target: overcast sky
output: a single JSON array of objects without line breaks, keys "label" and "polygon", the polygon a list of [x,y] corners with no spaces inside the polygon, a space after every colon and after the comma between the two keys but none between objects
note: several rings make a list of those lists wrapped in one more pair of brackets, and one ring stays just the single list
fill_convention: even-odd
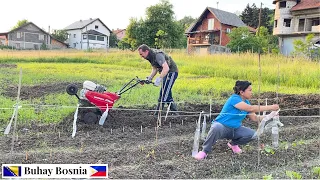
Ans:
[{"label": "overcast sky", "polygon": [[[41,28],[43,28],[47,31],[49,25],[53,29],[62,29],[76,21],[92,18],[100,18],[106,25],[109,29],[126,28],[129,22],[129,17],[144,18],[145,16],[146,7],[157,4],[160,0],[90,0],[92,1],[84,0],[1,0],[0,5],[0,32],[8,32],[19,20],[26,19],[34,23]],[[275,7],[272,3],[272,0],[169,0],[173,4],[175,15],[177,20],[181,19],[185,16],[191,16],[195,18],[199,17],[200,15],[207,6],[217,8],[217,2],[219,1],[218,6],[219,9],[230,12],[242,12],[248,3],[252,5],[254,2],[258,8],[262,1],[263,7],[267,7],[271,9]]]}]

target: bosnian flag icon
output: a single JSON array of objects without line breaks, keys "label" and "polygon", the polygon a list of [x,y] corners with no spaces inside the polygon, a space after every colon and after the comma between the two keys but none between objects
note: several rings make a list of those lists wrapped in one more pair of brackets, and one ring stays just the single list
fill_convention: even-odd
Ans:
[{"label": "bosnian flag icon", "polygon": [[108,177],[107,173],[108,169],[107,166],[90,166],[91,176],[89,177]]}]

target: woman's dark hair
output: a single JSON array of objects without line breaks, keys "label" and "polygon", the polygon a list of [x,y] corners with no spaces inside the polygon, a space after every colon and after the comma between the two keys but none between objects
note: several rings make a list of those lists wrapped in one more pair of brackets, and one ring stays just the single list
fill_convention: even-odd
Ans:
[{"label": "woman's dark hair", "polygon": [[251,84],[251,82],[247,81],[242,81],[238,80],[237,82],[236,80],[235,87],[233,89],[235,94],[238,94],[239,96],[240,92],[241,91],[245,91]]}]

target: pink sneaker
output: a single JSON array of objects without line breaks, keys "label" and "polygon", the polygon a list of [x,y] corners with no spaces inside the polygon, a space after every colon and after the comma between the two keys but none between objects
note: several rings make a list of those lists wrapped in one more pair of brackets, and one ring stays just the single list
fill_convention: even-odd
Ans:
[{"label": "pink sneaker", "polygon": [[227,144],[229,148],[230,147],[234,153],[239,154],[243,151],[238,147],[240,146],[236,145],[232,145],[228,142]]},{"label": "pink sneaker", "polygon": [[202,160],[208,155],[203,151],[201,151],[197,154],[196,154],[194,158],[198,160]]}]

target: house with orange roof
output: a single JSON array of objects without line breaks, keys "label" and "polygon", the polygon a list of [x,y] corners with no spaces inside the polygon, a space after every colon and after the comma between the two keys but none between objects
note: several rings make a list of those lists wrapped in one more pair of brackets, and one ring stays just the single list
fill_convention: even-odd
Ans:
[{"label": "house with orange roof", "polygon": [[230,39],[228,35],[232,30],[233,28],[244,27],[248,27],[249,31],[253,33],[257,31],[253,28],[247,26],[236,14],[222,10],[210,7],[206,7],[205,9],[196,21],[187,29],[185,33],[187,37],[187,48],[189,52],[193,51],[203,53],[210,53],[208,54],[214,53],[217,48],[219,52],[228,51],[228,48],[225,47],[229,43]]},{"label": "house with orange roof", "polygon": [[113,30],[113,34],[115,34],[116,35],[118,40],[122,40],[124,38],[126,31],[126,29],[121,29],[117,28],[116,30]]},{"label": "house with orange roof", "polygon": [[300,39],[304,41],[306,36],[309,34],[316,34],[312,41],[315,44],[320,44],[320,0],[273,0],[273,4],[275,4],[275,10],[273,35],[279,36],[279,45],[281,53],[285,55],[290,55],[294,50],[294,46],[293,42]]}]

